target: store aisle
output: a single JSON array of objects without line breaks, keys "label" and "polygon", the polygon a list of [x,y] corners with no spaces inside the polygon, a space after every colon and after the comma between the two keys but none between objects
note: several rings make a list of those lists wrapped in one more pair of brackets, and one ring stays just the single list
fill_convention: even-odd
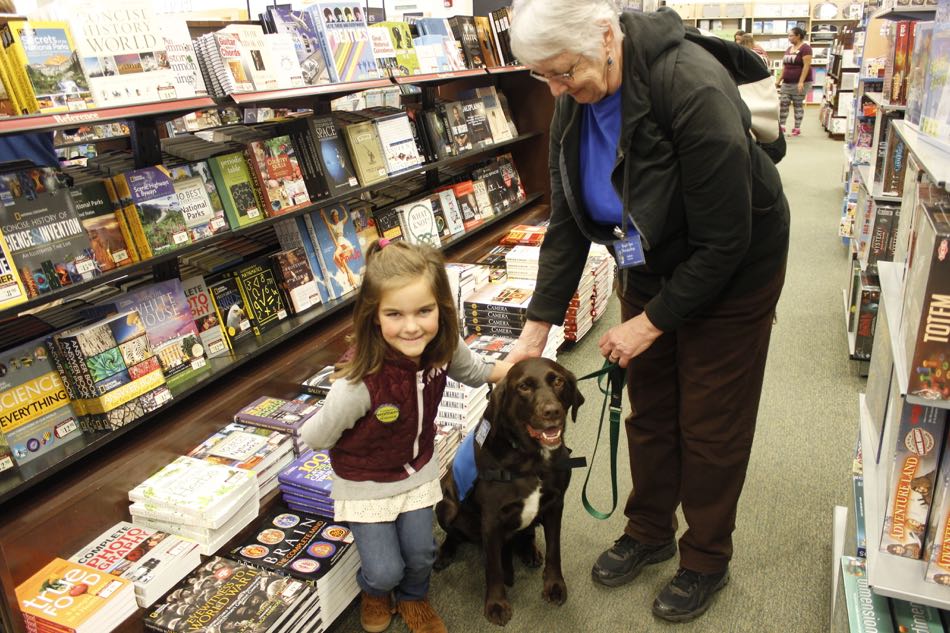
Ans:
[{"label": "store aisle", "polygon": [[[623,531],[622,505],[630,486],[624,445],[619,452],[620,509],[606,522],[588,516],[580,501],[584,473],[576,472],[569,491],[563,531],[563,568],[570,595],[566,604],[555,608],[541,600],[541,570],[529,570],[516,563],[516,585],[508,592],[515,610],[507,631],[632,632],[673,631],[705,632],[808,633],[829,630],[832,509],[835,504],[847,505],[850,492],[849,466],[857,429],[857,392],[864,388],[855,363],[848,361],[841,290],[848,280],[848,256],[836,235],[841,193],[842,142],[830,141],[817,124],[817,108],[807,109],[803,137],[789,139],[789,154],[780,166],[792,210],[792,240],[787,279],[773,335],[755,445],[739,513],[731,582],[707,614],[693,623],[674,626],[655,620],[649,611],[654,597],[675,571],[676,559],[648,568],[629,586],[609,590],[591,582],[590,568],[597,555]],[[462,549],[457,563],[433,577],[432,600],[452,633],[490,631],[494,628],[482,617],[483,575],[479,549],[469,546]],[[578,424],[569,429],[567,441],[577,455],[591,456],[601,401],[595,385],[584,385],[587,401]],[[608,314],[578,347],[562,354],[560,360],[579,375],[600,366],[596,344],[601,332],[619,317],[615,299]],[[611,502],[606,453],[600,453],[590,487],[594,505],[603,510]],[[353,608],[333,629],[340,632],[360,632],[358,608]],[[407,630],[397,618],[389,631]]]}]

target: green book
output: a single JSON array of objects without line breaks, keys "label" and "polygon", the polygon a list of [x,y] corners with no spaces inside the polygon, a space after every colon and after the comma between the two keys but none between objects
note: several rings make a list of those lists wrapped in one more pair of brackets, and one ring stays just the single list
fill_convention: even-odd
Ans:
[{"label": "green book", "polygon": [[208,164],[215,181],[228,222],[233,230],[259,222],[265,217],[260,199],[243,153],[237,152],[208,159]]}]

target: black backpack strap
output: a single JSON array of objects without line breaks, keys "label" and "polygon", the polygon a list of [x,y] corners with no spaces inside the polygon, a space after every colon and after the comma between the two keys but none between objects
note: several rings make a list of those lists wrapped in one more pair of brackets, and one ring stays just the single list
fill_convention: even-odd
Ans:
[{"label": "black backpack strap", "polygon": [[672,103],[670,102],[675,64],[678,56],[679,45],[666,50],[654,62],[650,70],[650,90],[652,114],[654,119],[661,129],[672,139]]}]

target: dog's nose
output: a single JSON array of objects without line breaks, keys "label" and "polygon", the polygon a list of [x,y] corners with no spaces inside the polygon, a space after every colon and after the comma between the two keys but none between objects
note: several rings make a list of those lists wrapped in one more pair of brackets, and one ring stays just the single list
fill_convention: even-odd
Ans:
[{"label": "dog's nose", "polygon": [[544,420],[560,420],[564,415],[563,408],[558,403],[548,403],[542,407],[541,415]]}]

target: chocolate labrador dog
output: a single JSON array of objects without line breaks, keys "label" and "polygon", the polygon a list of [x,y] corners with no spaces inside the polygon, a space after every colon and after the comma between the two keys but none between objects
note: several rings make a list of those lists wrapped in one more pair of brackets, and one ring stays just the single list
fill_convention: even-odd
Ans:
[{"label": "chocolate labrador dog", "polygon": [[[531,358],[515,364],[505,379],[493,388],[484,420],[460,447],[453,466],[442,481],[443,499],[436,507],[437,519],[447,535],[441,546],[435,568],[440,570],[449,564],[460,542],[465,540],[483,543],[485,553],[486,588],[484,616],[495,625],[505,625],[511,618],[512,608],[507,599],[505,586],[513,584],[513,554],[516,550],[524,564],[537,568],[544,561],[543,598],[559,606],[567,600],[567,588],[561,571],[560,534],[564,495],[570,482],[570,450],[564,445],[567,411],[576,421],[577,410],[584,400],[577,388],[575,376],[557,363],[543,358]],[[540,523],[543,527],[546,549],[543,559],[534,542],[535,526]],[[463,462],[474,460],[474,473],[465,476]]]}]

